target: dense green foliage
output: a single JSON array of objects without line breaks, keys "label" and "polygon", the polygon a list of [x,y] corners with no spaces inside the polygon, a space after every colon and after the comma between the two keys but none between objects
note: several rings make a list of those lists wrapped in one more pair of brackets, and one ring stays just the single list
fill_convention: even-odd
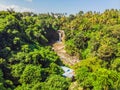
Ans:
[{"label": "dense green foliage", "polygon": [[0,11],[0,90],[46,90],[46,88],[50,90],[67,90],[70,84],[70,80],[67,79],[63,77],[62,76],[63,71],[60,66],[62,63],[56,53],[52,50],[51,46],[48,46],[51,42],[56,41],[58,38],[56,31],[58,28],[57,24],[58,20],[54,17],[50,15],[37,15],[33,13],[28,12],[20,13],[15,12],[11,10],[9,11]]},{"label": "dense green foliage", "polygon": [[118,10],[110,9],[112,10],[106,10],[106,11],[102,13],[94,12],[86,12],[88,13],[79,12],[79,13],[75,15],[70,15],[73,17],[75,17],[71,19],[70,16],[68,22],[64,23],[64,26],[60,28],[64,28],[65,30],[66,36],[65,41],[66,47],[66,51],[70,54],[79,56],[79,57],[81,61],[74,66],[74,67],[76,74],[76,80],[78,81],[79,85],[83,87],[84,89],[103,90],[118,89],[120,86],[120,62],[119,64],[120,58],[120,11]]},{"label": "dense green foliage", "polygon": [[56,16],[53,13],[49,14],[39,14],[39,15],[29,12],[19,13],[11,10],[7,11],[0,11],[0,90],[67,90],[69,87],[71,81],[67,78],[61,76],[63,72],[60,67],[62,63],[56,53],[51,48],[50,44],[58,40],[57,30],[65,30],[65,48],[68,54],[78,56],[81,61],[72,67],[75,69],[75,80],[78,82],[79,86],[89,90],[115,90],[120,88],[120,10],[111,9],[106,11],[102,13],[96,12],[92,12],[90,11],[85,13],[81,11],[75,15],[63,16],[60,15]]}]

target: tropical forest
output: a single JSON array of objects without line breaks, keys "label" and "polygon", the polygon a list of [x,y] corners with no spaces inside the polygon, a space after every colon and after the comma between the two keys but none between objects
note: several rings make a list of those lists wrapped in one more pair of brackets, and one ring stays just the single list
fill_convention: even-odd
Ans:
[{"label": "tropical forest", "polygon": [[[79,11],[78,13],[69,15],[59,14],[52,13],[40,14],[32,12],[17,12],[12,9],[8,9],[7,11],[0,11],[0,90],[120,90],[120,10],[116,9],[107,9],[103,12],[87,11],[89,12]],[[66,73],[62,68],[63,66],[72,69],[74,74],[72,77],[68,77],[62,74]]]}]

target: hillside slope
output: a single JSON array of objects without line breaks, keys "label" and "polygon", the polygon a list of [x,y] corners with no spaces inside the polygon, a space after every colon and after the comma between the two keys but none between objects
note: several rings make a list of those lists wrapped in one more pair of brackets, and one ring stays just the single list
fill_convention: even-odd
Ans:
[{"label": "hillside slope", "polygon": [[53,48],[54,50],[63,62],[65,64],[69,65],[69,66],[73,65],[78,62],[79,62],[79,59],[75,56],[71,56],[68,54],[66,52],[64,48],[65,48],[65,45],[61,42],[57,42],[53,44]]}]

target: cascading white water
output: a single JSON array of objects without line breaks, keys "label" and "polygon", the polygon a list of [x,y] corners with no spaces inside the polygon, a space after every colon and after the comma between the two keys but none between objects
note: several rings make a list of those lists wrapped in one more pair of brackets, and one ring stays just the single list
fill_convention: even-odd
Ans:
[{"label": "cascading white water", "polygon": [[58,30],[58,36],[59,34],[58,42],[62,42],[65,36],[64,31],[62,30]]},{"label": "cascading white water", "polygon": [[62,40],[61,37],[61,33],[59,33],[59,42],[63,41]]}]

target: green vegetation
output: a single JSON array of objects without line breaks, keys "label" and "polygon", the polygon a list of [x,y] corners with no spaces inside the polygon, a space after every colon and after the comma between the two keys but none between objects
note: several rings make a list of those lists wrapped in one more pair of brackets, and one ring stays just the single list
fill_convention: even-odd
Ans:
[{"label": "green vegetation", "polygon": [[112,10],[106,10],[106,11],[102,13],[94,12],[86,12],[88,13],[79,12],[79,13],[75,15],[70,15],[75,18],[73,18],[69,17],[69,22],[64,23],[64,25],[66,26],[60,27],[65,29],[66,36],[65,41],[66,47],[66,51],[70,54],[79,56],[79,57],[81,61],[72,67],[75,69],[76,75],[76,79],[80,87],[83,87],[84,89],[99,90],[114,90],[119,89],[120,85],[120,67],[119,69],[120,63],[119,65],[120,57],[120,45],[120,11],[118,10],[110,9]]},{"label": "green vegetation", "polygon": [[52,50],[51,46],[48,46],[50,42],[57,41],[58,37],[56,31],[58,28],[57,24],[58,20],[54,17],[50,15],[37,15],[33,13],[28,12],[20,13],[15,12],[11,10],[9,11],[0,11],[0,90],[51,90],[67,90],[69,86],[71,81],[62,77],[63,70],[60,67],[60,65],[63,65],[56,53]]},{"label": "green vegetation", "polygon": [[57,30],[65,30],[65,48],[68,54],[78,56],[81,61],[73,66],[75,73],[75,81],[78,81],[76,86],[81,87],[86,90],[116,90],[120,88],[120,10],[111,9],[106,11],[102,13],[96,12],[92,12],[90,11],[85,13],[81,11],[75,15],[63,16],[60,15],[56,16],[52,13],[53,14],[36,14],[29,12],[25,12],[21,13],[12,11],[14,10],[4,11],[0,11],[0,90],[68,90],[71,83],[71,80],[62,76],[63,71],[60,67],[62,64],[61,60],[53,50],[50,44],[58,40]]}]

